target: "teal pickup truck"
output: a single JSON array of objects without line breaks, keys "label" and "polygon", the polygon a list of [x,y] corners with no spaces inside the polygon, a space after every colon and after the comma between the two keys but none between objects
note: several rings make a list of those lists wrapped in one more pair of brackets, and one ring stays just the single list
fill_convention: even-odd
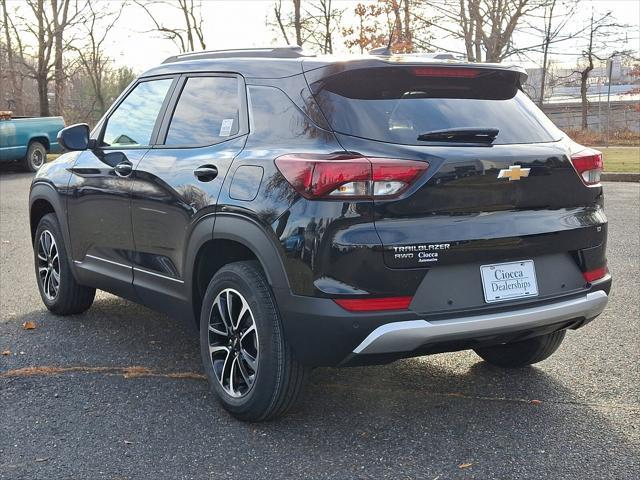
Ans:
[{"label": "teal pickup truck", "polygon": [[61,152],[57,140],[57,133],[65,127],[63,117],[12,117],[11,112],[2,111],[0,115],[0,163],[19,161],[26,170],[36,172],[46,161],[47,152],[56,153]]}]

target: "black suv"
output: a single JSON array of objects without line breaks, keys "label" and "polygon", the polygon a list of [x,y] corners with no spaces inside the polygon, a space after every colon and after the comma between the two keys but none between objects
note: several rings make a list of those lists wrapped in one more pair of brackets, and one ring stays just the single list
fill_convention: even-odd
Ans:
[{"label": "black suv", "polygon": [[310,367],[375,364],[432,353],[472,349],[490,364],[515,368],[544,360],[558,348],[567,330],[581,327],[604,311],[611,283],[605,256],[607,228],[600,177],[602,154],[573,143],[544,116],[520,89],[527,74],[519,67],[438,60],[425,56],[312,57],[295,48],[202,52],[172,57],[131,84],[91,132],[84,123],[61,130],[59,140],[69,152],[39,170],[30,192],[30,220],[38,285],[46,308],[59,315],[77,314],[89,308],[98,288],[176,316],[191,319],[199,328],[204,369],[222,405],[240,419],[255,421],[273,418],[294,405]]}]

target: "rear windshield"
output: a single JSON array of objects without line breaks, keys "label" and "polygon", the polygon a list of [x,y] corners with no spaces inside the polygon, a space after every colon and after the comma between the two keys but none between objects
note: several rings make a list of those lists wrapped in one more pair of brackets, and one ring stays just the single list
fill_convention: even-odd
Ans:
[{"label": "rear windshield", "polygon": [[325,78],[311,85],[315,97],[333,129],[339,133],[386,142],[415,145],[430,145],[434,142],[419,141],[417,136],[436,130],[477,127],[482,128],[496,128],[500,131],[492,144],[540,143],[559,140],[562,134],[552,123],[519,88],[519,78],[516,72],[444,67],[388,67],[352,70]]}]

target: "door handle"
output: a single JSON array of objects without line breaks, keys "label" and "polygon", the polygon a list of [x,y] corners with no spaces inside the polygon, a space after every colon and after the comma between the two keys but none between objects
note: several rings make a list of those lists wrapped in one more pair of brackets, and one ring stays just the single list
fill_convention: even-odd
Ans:
[{"label": "door handle", "polygon": [[124,161],[119,163],[114,167],[114,168],[116,175],[120,176],[121,177],[125,177],[130,175],[132,171],[132,163],[128,161]]},{"label": "door handle", "polygon": [[211,165],[203,165],[194,170],[194,174],[200,181],[207,182],[212,180],[216,178],[218,174],[218,170],[215,166]]}]

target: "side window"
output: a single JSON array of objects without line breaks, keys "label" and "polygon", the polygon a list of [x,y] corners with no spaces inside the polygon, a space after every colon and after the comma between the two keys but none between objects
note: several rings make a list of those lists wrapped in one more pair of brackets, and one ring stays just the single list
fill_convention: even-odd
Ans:
[{"label": "side window", "polygon": [[187,79],[179,98],[171,120],[164,145],[203,146],[218,143],[238,134],[240,128],[239,124],[241,99],[240,101],[238,79],[230,77],[192,77]]},{"label": "side window", "polygon": [[165,98],[173,80],[169,79],[158,80],[142,82],[134,88],[110,116],[107,122],[103,137],[103,146],[142,146],[149,145],[155,124]]}]

